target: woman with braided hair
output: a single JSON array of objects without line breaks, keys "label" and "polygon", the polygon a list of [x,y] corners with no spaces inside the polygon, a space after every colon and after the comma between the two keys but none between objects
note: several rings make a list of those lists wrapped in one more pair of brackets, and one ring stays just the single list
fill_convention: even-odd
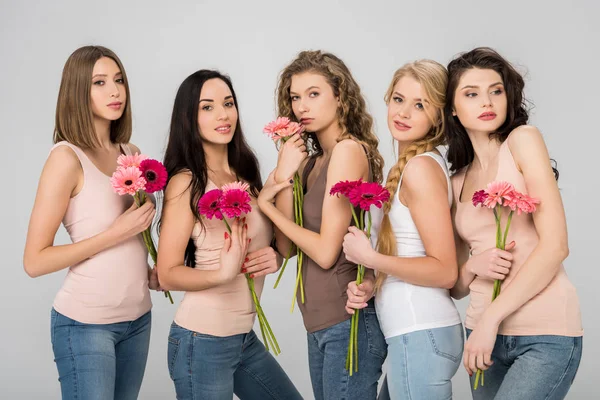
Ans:
[{"label": "woman with braided hair", "polygon": [[[388,127],[398,146],[398,160],[388,174],[386,186],[392,196],[381,212],[375,213],[372,238],[377,245],[374,250],[363,232],[352,226],[345,237],[343,247],[347,259],[368,266],[377,271],[376,288],[376,308],[380,323],[388,345],[388,376],[379,398],[448,399],[452,397],[451,379],[459,367],[463,349],[463,330],[459,314],[449,294],[449,290],[455,284],[458,272],[451,216],[452,192],[447,165],[436,148],[444,143],[444,112],[447,71],[441,64],[430,60],[419,60],[405,65],[396,71],[385,97],[388,108]],[[372,290],[368,281],[357,287],[353,282],[348,285],[348,310],[364,307]]]}]

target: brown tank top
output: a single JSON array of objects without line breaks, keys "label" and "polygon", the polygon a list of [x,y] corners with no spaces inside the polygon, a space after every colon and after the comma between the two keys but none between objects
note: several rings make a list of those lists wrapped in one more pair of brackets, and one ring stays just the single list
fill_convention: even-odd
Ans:
[{"label": "brown tank top", "polygon": [[[356,280],[357,270],[357,265],[347,260],[341,248],[338,257],[334,265],[329,269],[323,269],[305,254],[302,271],[305,293],[305,304],[301,303],[299,291],[297,297],[297,302],[302,313],[305,327],[309,333],[324,329],[344,321],[352,316],[345,311],[347,296],[346,290],[349,282]],[[304,227],[314,232],[320,232],[322,217],[322,206],[326,195],[327,171],[329,164],[329,159],[325,162],[309,191],[306,187],[307,179],[315,164],[317,158],[310,158],[304,170],[302,180],[305,193],[303,208],[303,215]],[[354,225],[353,217],[350,217],[349,225]],[[366,274],[372,274],[372,270],[367,270]]]}]

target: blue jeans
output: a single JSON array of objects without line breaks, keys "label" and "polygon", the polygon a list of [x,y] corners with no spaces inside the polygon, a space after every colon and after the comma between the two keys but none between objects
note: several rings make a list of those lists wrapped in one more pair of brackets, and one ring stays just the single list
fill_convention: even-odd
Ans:
[{"label": "blue jeans", "polygon": [[327,328],[307,334],[308,345],[310,374],[315,400],[348,400],[352,399],[363,400],[376,399],[378,381],[382,373],[382,366],[387,354],[387,347],[384,336],[381,331],[374,306],[360,310],[358,336],[358,372],[353,372],[351,378],[345,366],[350,334],[350,319]]},{"label": "blue jeans", "polygon": [[464,344],[464,337],[462,323],[453,326],[422,330],[408,333],[387,339],[388,347],[388,372],[378,400],[384,400],[408,399],[445,400],[452,399],[452,385],[451,380],[461,364]]},{"label": "blue jeans", "polygon": [[225,337],[218,337],[190,331],[172,323],[168,340],[168,353],[167,357],[169,374],[174,383],[178,400],[232,400],[234,392],[241,400],[264,400],[271,399],[286,400],[303,399],[295,387],[273,356],[268,352],[253,332]]},{"label": "blue jeans", "polygon": [[[492,354],[493,365],[485,372],[484,386],[479,386],[477,390],[473,390],[475,374],[471,377],[471,388],[474,400],[485,400],[489,399],[502,400],[524,399],[531,400],[553,400],[564,399],[571,386],[576,374],[582,354],[582,337],[573,337],[549,335],[527,336],[513,336],[497,335],[496,341]],[[467,328],[467,338],[473,332]]]},{"label": "blue jeans", "polygon": [[134,321],[109,324],[88,324],[79,322],[62,315],[52,308],[51,315],[51,340],[60,381],[63,400],[83,399],[88,400],[133,400],[137,399],[143,378],[148,354],[151,326],[151,313],[149,312]]}]

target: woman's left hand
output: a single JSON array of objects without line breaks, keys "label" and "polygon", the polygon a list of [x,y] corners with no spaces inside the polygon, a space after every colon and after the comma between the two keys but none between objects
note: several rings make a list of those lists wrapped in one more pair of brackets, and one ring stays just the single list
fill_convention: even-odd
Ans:
[{"label": "woman's left hand", "polygon": [[248,254],[240,272],[250,274],[250,278],[255,278],[276,272],[281,264],[281,256],[271,247],[266,247]]},{"label": "woman's left hand", "polygon": [[491,356],[495,343],[498,330],[499,324],[488,319],[484,315],[470,335],[464,347],[463,363],[470,376],[478,370],[476,369],[487,370],[493,363]]},{"label": "woman's left hand", "polygon": [[269,175],[258,197],[258,203],[260,208],[262,204],[273,203],[277,194],[282,190],[293,185],[293,181],[292,179],[284,181],[280,183],[276,183],[274,177],[274,170]]},{"label": "woman's left hand", "polygon": [[[343,250],[346,256],[346,259],[354,263],[364,265],[369,265],[370,255],[373,251],[370,241],[364,232],[354,226],[350,226],[348,229],[349,233],[344,236],[343,246]],[[374,267],[370,266],[368,267],[372,268]]]},{"label": "woman's left hand", "polygon": [[149,270],[148,277],[148,283],[149,289],[153,290],[160,291],[162,290],[160,286],[160,284],[158,278],[157,266],[155,264],[154,267]]}]

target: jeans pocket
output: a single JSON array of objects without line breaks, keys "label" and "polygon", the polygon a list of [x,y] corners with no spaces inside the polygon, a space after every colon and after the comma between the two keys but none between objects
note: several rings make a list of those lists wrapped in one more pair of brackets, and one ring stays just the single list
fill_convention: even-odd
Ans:
[{"label": "jeans pocket", "polygon": [[387,355],[387,344],[384,336],[380,328],[375,308],[369,307],[362,310],[361,311],[364,315],[368,348],[369,353],[384,360]]},{"label": "jeans pocket", "polygon": [[168,339],[168,350],[167,354],[168,364],[168,369],[170,377],[173,381],[174,377],[174,368],[177,357],[180,344],[180,340],[169,336]]},{"label": "jeans pocket", "polygon": [[455,363],[461,359],[463,353],[464,345],[462,325],[458,323],[458,325],[440,328],[428,329],[426,332],[433,350],[436,355],[450,360]]}]

